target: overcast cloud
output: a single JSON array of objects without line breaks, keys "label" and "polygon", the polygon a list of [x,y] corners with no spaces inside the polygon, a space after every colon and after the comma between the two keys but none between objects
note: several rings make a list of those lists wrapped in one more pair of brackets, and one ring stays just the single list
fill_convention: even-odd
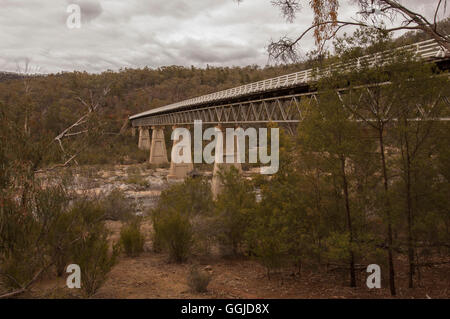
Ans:
[{"label": "overcast cloud", "polygon": [[[294,23],[290,24],[284,21],[277,8],[272,7],[269,0],[246,0],[238,5],[234,0],[0,0],[0,70],[13,71],[27,59],[45,73],[76,70],[92,72],[100,72],[108,69],[117,70],[121,68],[156,67],[167,65],[199,66],[203,68],[207,64],[217,66],[240,66],[253,64],[264,65],[268,62],[266,48],[271,39],[277,39],[283,36],[294,36],[303,30],[311,23],[312,13],[307,5],[300,11]],[[80,4],[82,12],[82,25],[80,29],[70,29],[66,26],[67,8],[70,3]],[[415,9],[429,11],[434,0],[412,0]],[[355,14],[355,8],[345,1],[341,7],[341,14],[349,18]],[[314,47],[314,42],[310,36],[301,43],[304,54]]]}]

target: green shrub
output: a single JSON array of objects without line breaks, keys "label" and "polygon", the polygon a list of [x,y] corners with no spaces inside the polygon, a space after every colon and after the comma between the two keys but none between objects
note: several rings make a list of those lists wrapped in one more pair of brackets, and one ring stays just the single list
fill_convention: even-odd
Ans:
[{"label": "green shrub", "polygon": [[78,264],[81,270],[81,278],[82,290],[87,297],[94,295],[106,280],[107,275],[115,264],[119,253],[119,245],[114,245],[111,253],[109,248],[108,233],[106,228],[99,228],[98,230],[90,233],[75,244],[73,248],[73,263]]},{"label": "green shrub", "polygon": [[251,183],[241,176],[236,168],[231,167],[231,169],[221,170],[219,174],[223,185],[215,203],[215,212],[216,220],[214,228],[216,229],[216,239],[220,242],[225,253],[235,255],[239,253],[239,248],[244,241],[246,232],[250,221],[250,212],[256,207],[256,197]]},{"label": "green shrub", "polygon": [[199,270],[196,266],[192,267],[188,275],[188,279],[187,281],[189,286],[193,291],[201,293],[203,292],[207,292],[207,288],[212,278],[211,274],[207,273],[209,272]]},{"label": "green shrub", "polygon": [[0,277],[5,287],[14,289],[24,287],[33,279],[35,275],[45,270],[55,261],[59,260],[61,256],[56,248],[60,247],[62,251],[67,248],[67,231],[58,227],[66,208],[67,194],[64,188],[59,186],[48,186],[45,190],[36,185],[25,203],[20,203],[11,198],[0,196],[1,205],[0,210]]},{"label": "green shrub", "polygon": [[193,236],[192,227],[188,217],[176,212],[166,212],[162,215],[158,210],[153,213],[154,240],[164,248],[168,249],[171,259],[176,262],[179,263],[186,261],[190,253],[193,241]]},{"label": "green shrub", "polygon": [[36,213],[37,219],[43,224],[42,233],[44,235],[47,252],[55,266],[57,275],[60,277],[65,273],[65,269],[69,261],[70,255],[70,249],[73,242],[81,236],[79,228],[73,227],[75,223],[79,223],[78,218],[73,211],[69,209],[70,195],[64,187],[56,186],[37,191],[36,196]]},{"label": "green shrub", "polygon": [[57,274],[62,275],[67,264],[74,263],[79,265],[82,269],[82,276],[86,281],[86,294],[90,295],[101,285],[103,276],[107,273],[109,264],[113,262],[113,255],[108,254],[109,244],[107,238],[107,232],[104,222],[105,211],[98,201],[84,197],[73,200],[69,206],[69,195],[63,186],[49,186],[42,188],[36,185],[28,200],[26,205],[22,205],[13,200],[3,199],[3,204],[0,211],[0,255],[1,279],[5,286],[15,289],[25,286],[38,274],[48,270],[51,265],[55,265]]},{"label": "green shrub", "polygon": [[49,233],[49,241],[48,241],[51,257],[55,266],[58,278],[64,275],[66,267],[69,262],[70,258],[71,246],[73,242],[78,240],[81,235],[81,228],[72,228],[78,217],[70,210],[62,213],[60,217],[54,224]]},{"label": "green shrub", "polygon": [[133,215],[135,208],[135,206],[131,199],[127,198],[124,191],[120,189],[116,188],[111,191],[108,195],[101,199],[100,203],[105,212],[105,219],[117,221],[117,220],[124,221],[128,221]]},{"label": "green shrub", "polygon": [[211,229],[197,221],[204,219],[212,213],[213,209],[212,195],[208,181],[202,178],[189,178],[180,184],[174,184],[170,188],[163,191],[159,199],[156,209],[152,212],[153,226],[154,230],[153,237],[153,247],[155,251],[159,251],[165,248],[168,249],[171,256],[175,261],[180,262],[184,261],[191,251],[195,240],[209,240],[209,236],[200,236],[204,234],[199,234],[200,229]]},{"label": "green shrub", "polygon": [[143,252],[144,248],[145,236],[141,233],[140,228],[140,221],[133,221],[123,225],[120,234],[120,242],[127,256],[134,257],[139,256]]},{"label": "green shrub", "polygon": [[162,192],[158,204],[158,208],[165,211],[172,210],[177,211],[187,216],[192,217],[197,215],[201,216],[211,214],[213,207],[211,188],[207,179],[201,178],[187,178],[182,184],[175,184]]},{"label": "green shrub", "polygon": [[254,246],[253,252],[256,258],[266,269],[268,278],[270,278],[270,274],[275,270],[278,269],[287,264],[287,260],[288,260],[285,248],[283,245],[287,245],[285,243],[280,241],[274,233],[272,237],[268,236],[259,240],[258,245]]},{"label": "green shrub", "polygon": [[70,231],[72,240],[67,252],[71,263],[79,265],[81,270],[82,290],[87,297],[92,296],[99,289],[106,279],[107,275],[115,263],[119,252],[119,245],[115,244],[113,246],[112,252],[110,252],[110,244],[108,240],[109,233],[104,222],[105,218],[105,210],[99,201],[90,199],[86,197],[76,199],[68,213],[69,219],[71,223]]}]

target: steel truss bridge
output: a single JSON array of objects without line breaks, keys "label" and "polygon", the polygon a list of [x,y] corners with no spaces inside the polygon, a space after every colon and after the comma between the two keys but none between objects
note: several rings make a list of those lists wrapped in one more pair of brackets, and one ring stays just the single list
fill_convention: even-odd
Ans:
[{"label": "steel truss bridge", "polygon": [[[319,92],[314,92],[310,85],[335,70],[344,71],[357,69],[363,66],[383,65],[391,61],[396,51],[402,49],[412,53],[418,59],[440,63],[448,63],[449,55],[439,45],[435,40],[427,40],[393,50],[370,55],[363,56],[347,64],[338,63],[324,69],[310,69],[265,80],[182,101],[134,115],[129,118],[133,127],[144,127],[174,125],[188,125],[193,124],[195,120],[200,120],[205,124],[243,125],[250,124],[262,124],[271,122],[285,124],[290,128],[303,120],[307,105],[317,102]],[[344,89],[337,92],[340,97],[348,89]],[[448,97],[444,100],[449,103]]]}]

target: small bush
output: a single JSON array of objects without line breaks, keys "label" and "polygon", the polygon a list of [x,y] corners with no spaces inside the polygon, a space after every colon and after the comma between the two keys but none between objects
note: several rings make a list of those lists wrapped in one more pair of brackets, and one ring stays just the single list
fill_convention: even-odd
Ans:
[{"label": "small bush", "polygon": [[285,251],[283,245],[284,243],[277,238],[276,234],[271,234],[274,235],[270,238],[267,236],[259,241],[259,243],[253,250],[256,258],[266,269],[269,280],[271,273],[287,264],[288,259]]},{"label": "small bush", "polygon": [[117,221],[117,220],[124,221],[128,221],[132,217],[134,212],[135,206],[131,199],[127,198],[123,190],[117,189],[113,189],[109,194],[102,199],[100,204],[105,211],[105,219]]},{"label": "small bush", "polygon": [[144,248],[145,237],[140,230],[140,221],[132,221],[122,227],[120,234],[120,242],[127,256],[134,257],[139,256],[143,252]]},{"label": "small bush", "polygon": [[209,183],[207,179],[201,178],[188,178],[182,183],[173,185],[169,188],[163,191],[158,201],[157,208],[152,212],[154,229],[153,240],[153,247],[155,251],[160,251],[165,248],[169,249],[172,253],[172,257],[178,261],[186,259],[184,251],[190,252],[195,241],[198,246],[207,249],[212,238],[209,220],[213,210],[213,201]]},{"label": "small bush", "polygon": [[74,211],[68,211],[62,213],[52,228],[49,233],[49,240],[48,242],[52,258],[56,271],[58,277],[64,276],[66,267],[69,263],[71,247],[73,242],[78,240],[81,234],[82,228],[73,227],[73,223],[77,220],[78,216],[74,215]]},{"label": "small bush", "polygon": [[191,289],[196,292],[202,293],[203,292],[207,292],[207,288],[212,278],[211,274],[207,273],[209,272],[199,270],[197,267],[192,267],[188,275],[188,284]]},{"label": "small bush", "polygon": [[[61,256],[60,251],[65,250],[69,231],[58,227],[65,211],[67,195],[65,189],[59,186],[49,186],[45,189],[40,189],[37,184],[35,189],[30,193],[27,201],[22,204],[12,198],[5,197],[0,193],[0,279],[7,288],[16,289],[26,285],[40,272],[48,268],[52,261],[58,261]],[[56,249],[57,245],[60,249]]]},{"label": "small bush", "polygon": [[114,245],[112,253],[109,250],[109,243],[107,237],[107,232],[105,228],[104,230],[90,233],[88,236],[80,241],[75,245],[73,257],[74,263],[80,265],[81,273],[82,289],[86,296],[89,297],[95,294],[105,281],[107,277],[107,275],[115,264],[119,251],[118,245]]},{"label": "small bush", "polygon": [[166,212],[162,214],[158,211],[153,212],[154,242],[156,242],[169,250],[169,253],[172,260],[178,263],[184,262],[188,257],[190,253],[193,241],[193,235],[191,223],[187,217],[175,212]]},{"label": "small bush", "polygon": [[109,233],[104,222],[105,211],[102,205],[97,201],[93,201],[86,198],[81,198],[75,202],[70,212],[75,217],[75,221],[72,226],[72,231],[78,232],[78,239],[70,246],[71,263],[78,264],[81,269],[82,290],[87,297],[92,296],[99,289],[106,279],[107,275],[115,264],[119,251],[119,245],[114,244],[111,252],[108,237]]},{"label": "small bush", "polygon": [[254,210],[256,206],[256,198],[252,184],[241,175],[234,166],[229,169],[222,169],[219,173],[220,178],[223,185],[222,189],[215,202],[215,211],[216,221],[214,227],[216,231],[216,237],[221,246],[223,253],[227,255],[239,255],[241,246],[244,242],[246,232],[250,223],[250,212]]}]

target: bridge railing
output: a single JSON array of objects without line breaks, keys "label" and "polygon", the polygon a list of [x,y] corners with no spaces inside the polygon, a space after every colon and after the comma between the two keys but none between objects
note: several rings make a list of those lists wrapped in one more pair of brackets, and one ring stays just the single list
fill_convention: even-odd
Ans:
[{"label": "bridge railing", "polygon": [[182,101],[132,116],[131,119],[175,109],[182,107],[194,105],[242,96],[254,93],[262,92],[304,84],[317,80],[334,70],[339,69],[340,71],[353,70],[363,65],[373,66],[379,64],[385,64],[392,60],[393,55],[400,50],[405,50],[414,54],[418,58],[424,60],[445,57],[444,51],[435,39],[428,40],[408,45],[395,49],[373,54],[362,56],[352,62],[344,64],[337,63],[325,69],[309,69],[277,77],[255,82],[225,90]]}]

